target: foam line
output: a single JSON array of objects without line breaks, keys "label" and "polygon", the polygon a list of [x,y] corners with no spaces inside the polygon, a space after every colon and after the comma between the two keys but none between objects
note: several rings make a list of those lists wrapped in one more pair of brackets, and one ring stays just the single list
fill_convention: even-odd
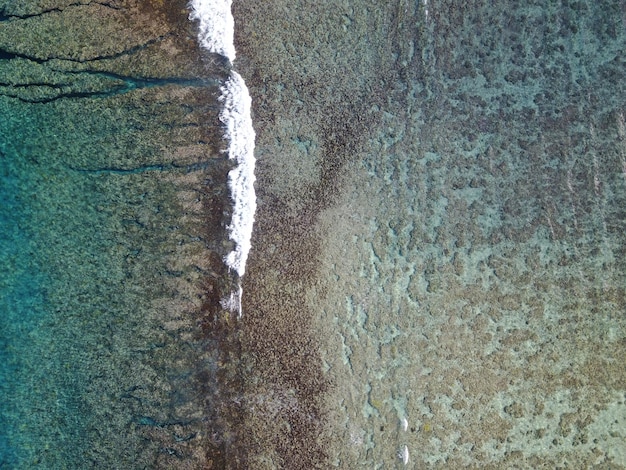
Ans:
[{"label": "foam line", "polygon": [[237,164],[229,173],[229,185],[234,205],[231,223],[228,228],[230,233],[230,239],[235,242],[235,249],[228,254],[225,259],[226,264],[237,272],[240,277],[244,275],[247,257],[251,247],[251,238],[256,208],[256,197],[254,187],[255,178],[254,171],[255,166],[254,147],[255,133],[252,125],[251,112],[251,98],[243,79],[237,72],[232,71],[231,76],[222,89],[220,100],[224,102],[224,107],[220,115],[220,119],[226,126],[225,138],[229,141],[228,155],[230,159],[235,160]]},{"label": "foam line", "polygon": [[219,54],[229,59],[232,64],[236,56],[234,44],[234,19],[231,12],[231,8],[232,0],[192,0],[190,4],[191,8],[190,19],[199,21],[199,37],[200,45],[211,52]]},{"label": "foam line", "polygon": [[[251,112],[251,97],[243,79],[237,72],[231,69],[229,78],[220,89],[222,94],[219,99],[224,105],[219,118],[225,127],[224,136],[228,143],[228,157],[237,164],[229,173],[229,187],[233,203],[233,213],[228,229],[230,238],[235,244],[235,248],[223,259],[228,268],[234,270],[239,276],[237,292],[233,292],[221,302],[223,307],[232,311],[237,311],[241,317],[241,299],[242,295],[241,278],[244,274],[248,255],[251,248],[251,239],[256,208],[256,197],[254,187],[255,178],[254,171],[255,166],[254,149],[255,133],[252,125]],[[190,20],[198,20],[200,45],[210,52],[220,54],[229,60],[232,66],[236,56],[234,44],[234,19],[231,12],[232,0],[191,0]]]}]

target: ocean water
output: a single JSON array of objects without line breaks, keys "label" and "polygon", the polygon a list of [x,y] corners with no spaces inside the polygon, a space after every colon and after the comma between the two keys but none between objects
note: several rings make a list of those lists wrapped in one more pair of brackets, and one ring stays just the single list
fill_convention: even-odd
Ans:
[{"label": "ocean water", "polygon": [[205,468],[221,444],[212,435],[217,425],[218,381],[227,375],[218,368],[223,334],[210,317],[221,308],[219,301],[237,287],[222,260],[233,247],[226,228],[232,212],[227,178],[232,166],[221,150],[225,147],[220,88],[226,83],[227,69],[218,58],[202,54],[195,39],[197,32],[183,1],[157,9],[148,2],[139,9],[136,2],[89,5],[46,2],[2,2],[0,28],[1,119],[0,124],[0,304],[2,359],[0,363],[0,467],[9,469],[150,468]]},{"label": "ocean water", "polygon": [[254,378],[245,387],[250,408],[243,438],[255,468],[624,468],[626,423],[624,360],[626,267],[624,263],[625,185],[624,92],[626,24],[623,2],[429,2],[273,2],[257,5],[234,3],[240,69],[253,97],[253,121],[256,131],[258,212],[244,292],[243,342]]},{"label": "ocean water", "polygon": [[[212,271],[211,259],[184,261],[201,256],[204,248],[198,245],[208,232],[190,221],[194,212],[180,203],[178,195],[186,189],[196,200],[204,196],[196,191],[211,172],[203,171],[199,182],[193,166],[168,170],[160,161],[162,140],[136,145],[141,132],[108,116],[110,110],[124,110],[126,119],[140,118],[121,103],[93,103],[89,117],[83,111],[84,101],[27,109],[5,100],[3,115],[17,118],[3,122],[3,191],[7,205],[3,207],[2,280],[3,361],[2,365],[3,467],[12,468],[167,467],[156,462],[168,455],[165,451],[196,436],[202,408],[193,385],[195,375],[213,375],[215,359],[211,357],[210,340],[187,331],[197,320],[179,317],[198,300],[189,285],[200,267]],[[118,148],[128,158],[124,163],[113,158]],[[160,131],[165,127],[163,122],[153,124]],[[152,101],[149,91],[143,98]],[[219,267],[219,257],[212,263]]]},{"label": "ocean water", "polygon": [[240,2],[204,0],[190,2],[0,2],[0,468],[377,469],[626,468],[626,61],[626,7],[622,1],[462,2],[449,0]]}]

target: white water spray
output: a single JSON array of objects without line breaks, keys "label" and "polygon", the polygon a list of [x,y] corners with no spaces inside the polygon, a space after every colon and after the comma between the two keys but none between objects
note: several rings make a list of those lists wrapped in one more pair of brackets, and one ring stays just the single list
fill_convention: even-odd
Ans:
[{"label": "white water spray", "polygon": [[[221,301],[222,306],[228,310],[235,311],[241,316],[241,299],[242,295],[241,278],[244,274],[247,259],[251,246],[251,239],[256,207],[256,197],[254,189],[254,170],[255,166],[254,149],[255,136],[251,116],[251,99],[244,81],[238,73],[231,69],[229,78],[220,89],[222,93],[220,100],[223,104],[223,109],[219,117],[225,127],[225,137],[228,142],[228,158],[235,161],[236,165],[229,173],[229,186],[234,206],[231,221],[228,227],[229,236],[236,246],[223,260],[229,268],[237,272],[239,285],[237,290]],[[190,19],[199,21],[199,39],[201,46],[213,53],[217,53],[227,58],[232,65],[236,55],[234,44],[234,19],[231,12],[232,0],[192,0]]]}]

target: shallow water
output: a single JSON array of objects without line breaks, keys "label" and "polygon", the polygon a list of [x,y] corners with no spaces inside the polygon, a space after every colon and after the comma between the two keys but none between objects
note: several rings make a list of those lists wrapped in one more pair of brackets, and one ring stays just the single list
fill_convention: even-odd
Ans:
[{"label": "shallow water", "polygon": [[[218,97],[224,73],[221,64],[203,63],[197,52],[175,67],[176,56],[188,50],[185,33],[175,22],[164,23],[163,12],[140,12],[101,5],[31,5],[28,12],[15,5],[4,5],[6,17],[0,24],[2,90],[0,131],[1,203],[0,215],[0,307],[2,326],[0,468],[201,468],[219,445],[210,435],[215,423],[220,333],[205,331],[211,311],[219,310],[219,296],[231,290],[230,279],[221,259],[230,250],[225,229],[229,206],[227,177],[230,166],[220,152],[222,144]],[[81,59],[74,56],[76,32],[96,20],[100,28],[81,33]],[[118,31],[119,50],[96,36],[104,31]],[[58,48],[48,51],[50,35]],[[41,41],[18,39],[37,34]],[[132,16],[132,33],[125,29]],[[184,25],[190,24],[183,9]]]},{"label": "shallow water", "polygon": [[[623,10],[614,2],[562,4],[435,1],[322,5],[299,4],[288,8],[277,1],[263,11],[243,4],[240,56],[252,56],[248,71],[258,133],[260,211],[249,281],[260,294],[251,301],[250,338],[264,360],[252,361],[267,377],[284,379],[268,387],[251,387],[252,397],[296,396],[277,412],[272,408],[257,414],[279,416],[273,431],[256,434],[270,449],[255,458],[258,468],[291,467],[301,460],[311,442],[338,468],[510,468],[623,466],[626,428],[623,373],[625,321],[624,210],[626,187],[624,131],[624,66],[621,54],[626,38]],[[298,426],[305,416],[322,416],[323,428],[308,435]],[[290,377],[296,370],[312,375],[308,382]],[[281,344],[289,359],[274,357]],[[272,443],[274,435],[284,436],[284,442]],[[286,330],[296,333],[285,345]]]},{"label": "shallow water", "polygon": [[[195,433],[197,399],[189,395],[193,375],[213,368],[211,356],[200,352],[206,339],[193,339],[191,333],[181,333],[191,319],[178,320],[190,293],[183,291],[196,266],[184,257],[203,252],[197,241],[204,235],[180,217],[193,215],[178,200],[178,194],[186,185],[191,193],[196,186],[193,168],[160,169],[161,146],[172,135],[142,145],[131,124],[142,118],[119,102],[91,103],[90,114],[83,113],[85,103],[62,103],[33,109],[5,100],[5,116],[17,116],[3,125],[4,200],[12,204],[3,210],[3,266],[2,282],[3,340],[3,417],[7,468],[81,468],[89,462],[132,466],[158,457],[158,442],[164,448],[172,432],[146,440],[144,428],[181,427],[173,433],[183,436]],[[125,111],[124,120],[111,121],[110,110]],[[180,334],[190,336],[182,346]],[[118,149],[125,156],[116,160]],[[151,92],[142,94],[149,101]]]},{"label": "shallow water", "polygon": [[[0,468],[626,468],[626,308],[625,287],[626,163],[625,12],[620,2],[440,2],[276,2],[234,2],[236,68],[250,89],[256,143],[257,211],[249,260],[241,280],[223,262],[236,246],[229,240],[232,206],[220,89],[232,71],[225,58],[200,52],[185,5],[126,7],[3,3],[0,18],[1,115],[0,126],[0,394]],[[85,35],[85,45],[59,41],[61,23],[85,34],[94,20],[116,42]],[[234,308],[223,300],[243,286],[242,304]],[[53,42],[32,39],[35,30],[53,36]],[[18,28],[20,20],[42,28]],[[78,16],[93,7],[97,15]]]}]

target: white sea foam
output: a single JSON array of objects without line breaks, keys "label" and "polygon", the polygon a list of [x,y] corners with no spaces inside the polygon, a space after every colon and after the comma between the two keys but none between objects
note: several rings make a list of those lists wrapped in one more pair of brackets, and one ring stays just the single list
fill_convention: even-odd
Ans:
[{"label": "white sea foam", "polygon": [[190,19],[199,21],[199,35],[200,45],[211,52],[217,53],[229,59],[232,64],[236,55],[234,44],[234,19],[231,12],[231,8],[232,0],[192,0],[190,4],[191,8]]},{"label": "white sea foam", "polygon": [[[235,248],[223,260],[229,268],[237,272],[239,279],[244,275],[248,255],[251,248],[251,238],[256,208],[256,197],[254,188],[255,174],[254,142],[255,136],[251,116],[251,97],[243,79],[237,72],[231,70],[229,78],[221,88],[223,107],[220,118],[226,129],[224,136],[228,142],[228,158],[235,161],[236,165],[229,173],[229,186],[234,206],[231,221],[228,227],[229,237],[235,244]],[[232,0],[192,0],[190,19],[199,21],[199,44],[211,52],[220,54],[233,63],[236,56],[234,44],[234,19],[231,12]],[[237,291],[233,292],[221,302],[223,308],[241,313],[242,288],[240,279]]]},{"label": "white sea foam", "polygon": [[255,137],[251,116],[251,100],[247,87],[238,72],[232,71],[231,76],[221,90],[223,95],[219,99],[225,103],[219,119],[226,125],[226,138],[229,142],[229,158],[236,161],[237,165],[229,173],[229,185],[234,205],[231,223],[229,227],[230,237],[235,243],[235,249],[228,254],[225,259],[226,264],[241,276],[245,273],[246,262],[251,246],[251,238],[256,208],[256,199],[254,187],[255,175],[254,141]]},{"label": "white sea foam", "polygon": [[223,309],[238,313],[240,318],[242,314],[242,307],[241,305],[243,290],[240,283],[237,290],[232,292],[226,297],[220,300],[220,304]]}]

